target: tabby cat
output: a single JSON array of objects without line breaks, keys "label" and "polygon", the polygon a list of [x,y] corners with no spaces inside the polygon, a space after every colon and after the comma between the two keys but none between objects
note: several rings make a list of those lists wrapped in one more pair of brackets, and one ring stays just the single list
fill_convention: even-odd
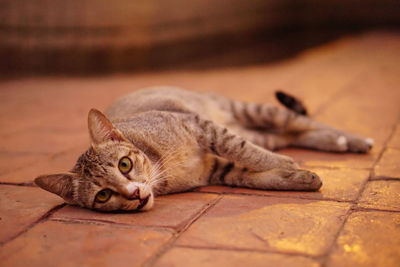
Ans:
[{"label": "tabby cat", "polygon": [[203,94],[170,87],[158,87],[140,90],[120,98],[109,107],[105,115],[94,109],[90,110],[88,117],[88,125],[91,142],[89,149],[79,157],[76,164],[70,172],[66,173],[40,176],[34,180],[38,186],[60,196],[68,203],[102,211],[123,210],[148,210],[152,208],[155,196],[169,193],[186,191],[200,186],[211,185],[226,185],[261,189],[314,191],[319,189],[323,183],[315,173],[302,169],[289,157],[271,152],[271,150],[292,146],[335,152],[368,152],[372,146],[372,140],[360,138],[319,123],[306,116],[307,112],[301,102],[282,92],[277,92],[277,98],[288,108],[281,108],[268,104],[245,103],[210,94]]}]

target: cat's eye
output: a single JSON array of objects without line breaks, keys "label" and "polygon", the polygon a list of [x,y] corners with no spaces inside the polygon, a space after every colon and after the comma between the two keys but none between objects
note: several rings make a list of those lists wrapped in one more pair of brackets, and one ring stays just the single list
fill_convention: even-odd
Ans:
[{"label": "cat's eye", "polygon": [[130,172],[132,168],[132,162],[129,157],[124,157],[120,159],[118,166],[119,170],[124,174],[126,174]]},{"label": "cat's eye", "polygon": [[106,202],[111,198],[112,194],[112,190],[108,189],[105,189],[100,191],[96,194],[95,201],[99,203],[104,203]]}]

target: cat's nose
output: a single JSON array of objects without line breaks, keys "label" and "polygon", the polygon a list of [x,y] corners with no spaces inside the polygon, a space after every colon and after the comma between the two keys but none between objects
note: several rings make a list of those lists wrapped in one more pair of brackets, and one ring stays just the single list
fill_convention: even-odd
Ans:
[{"label": "cat's nose", "polygon": [[134,190],[130,196],[129,199],[139,199],[140,197],[140,192],[139,188],[138,188],[134,189]]}]

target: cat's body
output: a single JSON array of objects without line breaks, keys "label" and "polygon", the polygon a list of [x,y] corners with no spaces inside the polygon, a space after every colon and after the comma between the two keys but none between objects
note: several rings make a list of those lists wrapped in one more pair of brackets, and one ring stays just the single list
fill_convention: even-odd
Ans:
[{"label": "cat's body", "polygon": [[[186,191],[193,188],[210,184],[224,184],[216,174],[221,172],[231,162],[212,153],[198,145],[198,137],[194,135],[192,129],[188,130],[184,127],[195,127],[194,117],[198,114],[204,124],[208,120],[222,127],[226,128],[231,132],[240,135],[240,129],[244,127],[238,123],[230,109],[230,103],[224,98],[210,94],[200,94],[175,88],[151,88],[135,92],[118,100],[107,109],[105,114],[116,127],[121,130],[124,135],[138,147],[157,160],[161,159],[165,174],[169,179],[155,186],[154,191],[158,194]],[[236,162],[236,168],[246,167]],[[154,151],[152,154],[149,150]]]},{"label": "cat's body", "polygon": [[318,123],[307,117],[286,109],[267,104],[255,104],[236,101],[210,94],[202,94],[169,87],[140,90],[123,97],[112,104],[106,112],[107,118],[98,111],[92,110],[89,114],[89,130],[92,142],[91,148],[81,156],[71,173],[37,177],[35,181],[41,187],[61,196],[70,203],[101,210],[132,209],[151,209],[155,195],[186,191],[196,187],[212,184],[221,184],[262,189],[289,190],[318,190],[322,184],[318,176],[311,172],[299,169],[292,159],[269,151],[290,145],[335,152],[368,152],[372,144],[370,140],[359,138]]},{"label": "cat's body", "polygon": [[[161,159],[165,174],[169,179],[156,185],[155,190],[156,194],[185,191],[195,187],[207,185],[209,183],[208,178],[215,156],[206,152],[199,146],[195,136],[189,133],[182,127],[182,123],[191,124],[188,118],[192,114],[200,114],[203,119],[213,121],[221,125],[227,125],[232,124],[232,117],[230,113],[222,109],[220,103],[210,95],[203,95],[174,88],[151,88],[135,92],[118,100],[107,109],[105,114],[117,128],[134,143],[149,154],[157,161]],[[154,153],[149,152],[149,147]],[[140,144],[136,141],[140,140]]]}]

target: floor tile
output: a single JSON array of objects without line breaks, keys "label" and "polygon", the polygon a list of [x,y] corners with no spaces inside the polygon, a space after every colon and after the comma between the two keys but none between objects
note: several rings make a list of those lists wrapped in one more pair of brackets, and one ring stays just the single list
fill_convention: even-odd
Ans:
[{"label": "floor tile", "polygon": [[171,238],[172,234],[164,230],[157,230],[130,228],[111,224],[98,225],[94,224],[70,224],[52,221],[48,221],[37,225],[30,230],[11,242],[2,247],[0,251],[0,259],[3,266],[40,266],[140,266],[147,260]]},{"label": "floor tile", "polygon": [[43,190],[35,187],[16,186],[0,185],[0,243],[4,242],[15,236],[26,229],[32,224],[38,220],[54,207],[63,203],[64,201],[58,197]]},{"label": "floor tile", "polygon": [[327,266],[341,266],[345,267],[360,266],[383,266],[392,267],[399,266],[400,258],[400,233],[399,229],[400,221],[400,214],[388,212],[356,212],[351,215],[339,237],[333,252],[328,262]]},{"label": "floor tile", "polygon": [[378,181],[372,181],[367,184],[365,189],[359,201],[359,207],[388,210],[400,211],[400,181],[392,181],[380,180]]},{"label": "floor tile", "polygon": [[183,193],[181,194],[175,194],[157,197],[155,201],[155,205],[152,210],[145,212],[111,213],[102,213],[78,207],[67,206],[56,212],[52,217],[52,219],[59,220],[86,220],[103,221],[126,224],[148,226],[156,226],[169,227],[179,229],[184,226],[215,200],[218,196],[214,194],[188,193]]},{"label": "floor tile", "polygon": [[188,245],[193,247],[234,248],[303,253],[313,255],[320,255],[326,252],[335,236],[349,207],[349,204],[322,201],[300,200],[267,197],[247,196],[231,196],[226,196],[215,206],[193,224],[176,242],[180,245]]},{"label": "floor tile", "polygon": [[160,267],[167,266],[171,267],[176,266],[176,267],[183,266],[199,267],[208,266],[228,267],[233,266],[243,266],[262,267],[266,266],[283,267],[287,266],[310,267],[315,267],[320,266],[319,263],[309,258],[298,256],[293,256],[278,254],[254,252],[217,250],[205,249],[198,249],[177,247],[170,250],[157,261],[154,265],[156,267]]}]

